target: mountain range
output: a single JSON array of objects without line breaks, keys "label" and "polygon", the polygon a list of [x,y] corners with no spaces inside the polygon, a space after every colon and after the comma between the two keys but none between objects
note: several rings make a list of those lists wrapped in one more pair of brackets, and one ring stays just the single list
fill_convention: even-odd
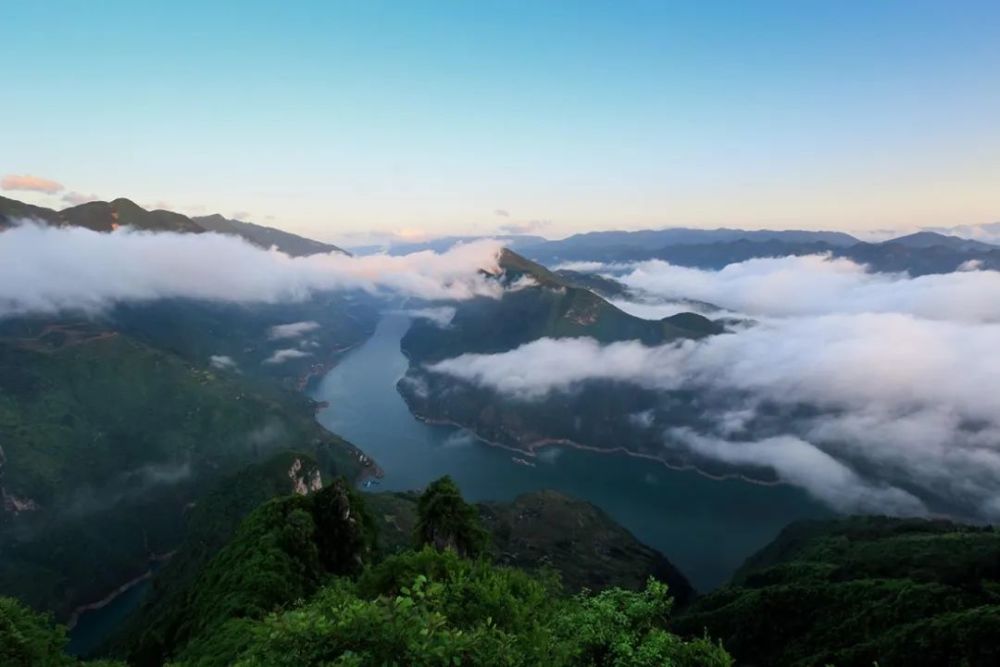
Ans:
[{"label": "mountain range", "polygon": [[973,266],[984,269],[1000,270],[1000,246],[929,231],[913,233],[877,243],[865,242],[840,232],[707,230],[667,229],[633,232],[600,232],[576,235],[563,240],[523,245],[517,249],[523,255],[547,265],[575,262],[621,263],[659,259],[676,265],[715,270],[750,259],[823,254],[852,260],[876,272],[905,272],[915,276],[952,272]]},{"label": "mountain range", "polygon": [[102,201],[89,202],[57,211],[24,203],[0,196],[0,230],[20,220],[36,220],[52,226],[76,226],[106,233],[121,226],[127,226],[137,230],[188,233],[212,232],[242,237],[253,244],[265,248],[274,247],[290,256],[302,256],[320,253],[347,252],[336,246],[316,241],[278,229],[226,218],[218,214],[193,218],[167,210],[147,210],[128,199],[120,198],[108,202]]},{"label": "mountain range", "polygon": [[[611,660],[614,651],[638,651],[653,663],[731,665],[728,651],[742,664],[997,664],[1000,626],[1000,545],[994,528],[868,516],[793,525],[745,564],[726,587],[699,595],[664,553],[643,544],[594,505],[544,490],[507,501],[466,505],[449,482],[436,482],[425,492],[359,494],[354,486],[376,474],[377,466],[353,444],[322,428],[303,389],[373,331],[382,309],[399,307],[363,293],[320,293],[302,302],[241,306],[178,298],[119,305],[91,316],[10,317],[0,320],[0,591],[0,605],[0,663],[78,665],[62,652],[63,634],[28,606],[69,622],[137,580],[153,579],[143,606],[96,652],[137,665],[320,664],[365,664],[365,658],[432,664],[636,664]],[[624,382],[592,381],[575,391],[528,403],[433,370],[434,363],[468,354],[495,354],[546,338],[653,344],[720,339],[734,323],[712,317],[712,304],[658,320],[636,318],[608,301],[624,294],[618,282],[585,272],[548,269],[544,262],[659,259],[706,268],[753,257],[824,252],[862,262],[877,270],[925,273],[994,265],[1000,248],[928,231],[873,245],[836,232],[743,232],[735,229],[599,233],[553,242],[521,236],[482,277],[503,289],[499,297],[430,304],[454,309],[450,323],[416,319],[401,344],[409,365],[397,388],[417,418],[460,426],[530,458],[537,447],[553,442],[632,453],[720,475],[736,472],[759,481],[777,481],[771,469],[737,469],[690,454],[664,453],[663,427],[701,424],[703,398],[681,390],[665,394]],[[0,197],[0,229],[23,218],[108,232],[123,224],[144,231],[230,234],[296,255],[341,251],[337,247],[218,215],[193,218],[116,199],[55,211]],[[268,361],[288,348],[309,352],[276,364]],[[785,419],[763,406],[761,419]]]}]

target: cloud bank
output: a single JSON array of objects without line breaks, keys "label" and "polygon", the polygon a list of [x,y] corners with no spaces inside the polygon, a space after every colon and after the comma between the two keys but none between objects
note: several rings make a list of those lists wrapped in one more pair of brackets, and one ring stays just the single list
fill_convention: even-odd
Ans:
[{"label": "cloud bank", "polygon": [[269,330],[268,335],[271,340],[276,340],[293,338],[297,338],[320,327],[319,323],[314,321],[302,321],[272,326]]},{"label": "cloud bank", "polygon": [[541,401],[551,392],[572,392],[589,381],[628,382],[669,397],[676,391],[693,392],[708,425],[696,432],[644,417],[642,423],[662,430],[663,447],[742,467],[765,467],[839,510],[915,514],[945,513],[977,520],[1000,521],[1000,354],[1000,273],[979,271],[922,277],[869,275],[851,262],[816,257],[748,261],[714,273],[650,262],[638,267],[627,277],[629,285],[665,299],[696,298],[756,316],[757,324],[703,340],[651,347],[633,341],[602,345],[591,339],[544,339],[495,355],[465,355],[433,364],[428,368],[524,401]]},{"label": "cloud bank", "polygon": [[58,228],[23,224],[0,234],[0,316],[33,313],[53,313],[65,310],[99,311],[119,301],[139,301],[170,297],[181,297],[246,303],[302,300],[317,291],[355,289],[432,299],[466,299],[478,296],[499,297],[501,286],[482,275],[482,270],[496,272],[500,244],[491,240],[460,245],[440,254],[428,251],[402,256],[376,255],[356,258],[337,253],[292,258],[275,250],[263,250],[235,237],[215,234],[194,235],[140,232],[123,228],[107,234],[80,228]]},{"label": "cloud bank", "polygon": [[864,267],[849,260],[816,255],[812,256],[754,259],[729,265],[717,272],[676,266],[657,260],[639,263],[628,273],[617,278],[629,287],[647,295],[669,300],[686,298],[702,300],[730,310],[757,316],[787,317],[836,313],[905,313],[930,319],[982,322],[1000,322],[1000,272],[974,270],[912,278],[904,274],[875,274],[866,272]]}]

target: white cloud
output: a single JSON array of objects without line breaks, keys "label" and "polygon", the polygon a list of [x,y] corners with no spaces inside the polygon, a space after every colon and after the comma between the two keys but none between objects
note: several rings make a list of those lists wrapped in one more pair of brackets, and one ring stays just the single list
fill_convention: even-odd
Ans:
[{"label": "white cloud", "polygon": [[449,326],[456,312],[455,307],[444,306],[439,307],[433,307],[404,310],[399,312],[410,317],[427,320],[442,328]]},{"label": "white cloud", "polygon": [[107,234],[76,227],[58,228],[24,224],[0,233],[0,316],[35,312],[48,313],[69,309],[95,311],[119,301],[141,301],[174,296],[247,303],[301,300],[319,290],[358,289],[432,299],[465,299],[477,296],[499,297],[502,287],[483,275],[482,271],[498,272],[497,257],[501,244],[491,240],[459,245],[442,254],[426,251],[403,256],[352,257],[336,253],[293,258],[274,250],[262,250],[237,237],[213,234],[194,235],[140,232],[123,228]]},{"label": "white cloud", "polygon": [[297,338],[308,332],[316,330],[320,327],[319,323],[314,321],[302,321],[272,326],[269,330],[268,335],[270,339],[275,340],[282,339]]},{"label": "white cloud", "polygon": [[[482,385],[522,400],[537,400],[554,391],[570,391],[590,380],[631,382],[655,391],[688,390],[696,392],[712,426],[709,432],[665,439],[666,446],[679,446],[731,464],[769,466],[785,479],[843,510],[917,512],[913,498],[936,499],[968,517],[1000,520],[1000,382],[1000,323],[932,320],[899,313],[869,313],[769,319],[734,333],[650,348],[635,341],[601,345],[590,339],[542,339],[496,355],[466,355],[432,364],[430,370]],[[774,406],[780,415],[767,422],[770,436],[761,439],[753,429],[760,405]],[[816,476],[804,474],[809,466],[817,467]],[[812,410],[795,413],[802,406]]]},{"label": "white cloud", "polygon": [[729,265],[717,272],[676,266],[657,260],[640,263],[629,273],[619,278],[627,286],[666,300],[687,298],[705,301],[727,309],[752,315],[780,317],[837,313],[906,313],[929,319],[1000,322],[1000,272],[969,270],[957,273],[912,277],[902,274],[874,274],[866,272],[864,267],[849,260],[815,256],[754,259]]},{"label": "white cloud", "polygon": [[565,270],[590,273],[607,270],[607,264],[596,261],[571,261],[558,264],[551,268],[555,271]]},{"label": "white cloud", "polygon": [[63,185],[55,181],[48,179],[31,175],[17,175],[11,174],[3,177],[0,181],[0,189],[4,190],[25,191],[34,191],[49,194],[56,194],[64,189]]},{"label": "white cloud", "polygon": [[229,369],[237,369],[237,364],[231,357],[224,355],[212,355],[210,358],[210,363],[213,367],[224,370]]},{"label": "white cloud", "polygon": [[735,442],[719,438],[699,435],[687,429],[673,429],[671,435],[699,455],[737,465],[767,466],[775,470],[783,480],[810,490],[814,496],[831,506],[847,511],[876,511],[896,515],[910,515],[926,513],[925,505],[909,492],[886,484],[874,483],[864,479],[849,467],[813,445],[797,437],[785,435],[754,441]]},{"label": "white cloud", "polygon": [[608,299],[610,303],[626,313],[645,319],[656,320],[682,313],[688,313],[692,312],[712,319],[725,316],[732,316],[738,314],[713,308],[706,304],[693,303],[688,301],[670,300],[663,300],[641,301],[622,299]]},{"label": "white cloud", "polygon": [[311,356],[310,352],[306,352],[293,348],[286,349],[281,349],[276,351],[262,363],[272,365],[281,364],[289,360]]}]

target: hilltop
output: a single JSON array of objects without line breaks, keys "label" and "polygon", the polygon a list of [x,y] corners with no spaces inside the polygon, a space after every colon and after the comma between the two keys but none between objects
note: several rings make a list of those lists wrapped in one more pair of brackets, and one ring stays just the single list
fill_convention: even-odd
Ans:
[{"label": "hilltop", "polygon": [[[671,464],[690,465],[694,459],[665,451],[655,424],[637,420],[631,416],[659,408],[662,402],[656,393],[632,383],[588,382],[570,393],[554,393],[537,400],[521,401],[493,390],[429,369],[428,364],[466,354],[498,354],[544,338],[591,338],[601,343],[634,341],[648,346],[698,339],[723,333],[726,325],[694,313],[682,313],[659,320],[646,320],[627,314],[587,287],[576,276],[556,273],[509,250],[501,252],[498,274],[491,277],[507,287],[500,299],[473,299],[456,305],[454,316],[446,328],[427,321],[415,321],[400,344],[409,361],[408,370],[397,386],[414,415],[429,422],[455,424],[469,429],[485,440],[534,455],[536,448],[552,443],[605,450],[622,450],[659,459],[672,453]],[[677,424],[696,424],[700,412],[690,408],[690,397],[680,396],[661,419]],[[706,470],[721,473],[727,470],[716,463],[698,461]]]},{"label": "hilltop", "polygon": [[253,244],[265,248],[273,247],[292,256],[298,256],[334,252],[350,254],[336,246],[316,241],[278,229],[237,220],[227,219],[218,214],[191,218],[182,214],[166,210],[148,210],[125,198],[119,198],[109,202],[99,201],[89,202],[57,211],[24,203],[0,196],[0,230],[24,219],[35,220],[54,226],[77,226],[101,232],[107,232],[125,226],[141,231],[195,233],[213,232],[241,237]]}]

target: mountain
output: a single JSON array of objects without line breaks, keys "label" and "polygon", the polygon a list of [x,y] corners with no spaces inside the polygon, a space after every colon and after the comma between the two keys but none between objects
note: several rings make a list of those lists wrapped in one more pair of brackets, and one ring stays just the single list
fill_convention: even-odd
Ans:
[{"label": "mountain", "polygon": [[995,528],[963,526],[948,522],[878,517],[856,517],[833,521],[796,523],[785,529],[776,540],[748,560],[729,585],[700,598],[677,618],[671,626],[681,634],[699,636],[706,631],[719,639],[741,664],[868,666],[872,665],[957,666],[983,666],[1000,664],[1000,535]]},{"label": "mountain", "polygon": [[[654,603],[659,612],[670,610],[664,588],[648,582],[647,576],[670,576],[681,594],[691,595],[684,579],[658,553],[644,546],[591,505],[549,492],[525,495],[510,504],[467,505],[447,478],[434,483],[424,493],[359,495],[339,480],[309,494],[272,499],[251,512],[207,558],[201,556],[187,577],[165,576],[172,564],[154,577],[154,593],[110,649],[134,665],[158,665],[170,657],[182,664],[229,665],[246,653],[257,625],[269,623],[272,613],[310,614],[322,608],[339,621],[333,626],[320,622],[309,636],[300,636],[288,665],[332,664],[345,650],[369,658],[357,664],[381,664],[386,641],[396,631],[394,622],[370,611],[351,621],[357,609],[386,600],[395,619],[418,636],[433,636],[433,644],[408,644],[394,649],[401,664],[440,664],[420,658],[450,635],[441,625],[453,624],[475,644],[493,645],[493,639],[476,626],[483,622],[503,631],[508,639],[483,658],[471,647],[447,657],[446,664],[538,664],[536,660],[509,660],[529,648],[522,643],[533,636],[549,664],[579,664],[579,659],[559,658],[558,642],[577,641],[588,628],[568,619],[562,631],[540,630],[552,619],[590,597],[568,597],[582,582],[600,582],[613,611],[613,600]],[[419,538],[418,524],[438,536],[488,529],[494,543],[488,552],[463,557],[452,548],[435,551]],[[442,603],[436,629],[428,634],[401,599],[412,595],[416,610]],[[574,582],[567,591],[543,568],[552,568]],[[184,546],[173,558],[192,565]],[[645,633],[630,621],[620,631]],[[261,657],[261,664],[276,664],[277,657]]]},{"label": "mountain", "polygon": [[57,211],[24,203],[16,200],[0,197],[0,230],[19,220],[26,219],[38,220],[53,226],[77,226],[101,232],[111,231],[121,226],[128,226],[138,230],[186,233],[201,233],[208,231],[241,237],[253,244],[265,248],[275,247],[292,256],[304,256],[313,254],[335,252],[350,254],[340,248],[277,229],[243,221],[227,219],[218,214],[193,218],[166,210],[147,210],[127,199],[121,198],[109,202],[95,201]]},{"label": "mountain", "polygon": [[[430,369],[429,364],[467,354],[498,354],[544,338],[590,338],[602,343],[633,341],[647,345],[699,339],[725,332],[724,325],[694,313],[683,313],[659,320],[645,320],[625,313],[595,293],[507,249],[499,258],[500,273],[491,277],[507,288],[501,297],[473,299],[456,304],[454,316],[446,328],[429,321],[415,321],[400,343],[410,365],[397,387],[413,414],[426,422],[451,424],[470,429],[483,439],[534,456],[536,449],[552,442],[603,450],[622,450],[658,458],[670,456],[672,465],[693,465],[696,461],[689,452],[669,452],[663,447],[662,431],[667,425],[703,427],[702,409],[684,392],[659,392],[626,382],[598,381],[585,382],[571,392],[555,392],[531,401],[520,400],[493,389]],[[730,470],[710,461],[701,461],[699,466],[720,474]],[[762,478],[773,479],[766,471]]]},{"label": "mountain", "polygon": [[325,373],[343,355],[366,339],[374,330],[379,317],[378,304],[369,294],[325,292],[315,294],[302,301],[270,304],[237,304],[189,299],[160,299],[155,301],[119,304],[103,315],[102,320],[115,329],[155,347],[169,351],[194,364],[211,366],[217,371],[275,380],[292,389],[302,390]]},{"label": "mountain", "polygon": [[930,231],[925,231],[890,239],[887,243],[906,246],[912,248],[922,248],[943,247],[962,252],[989,252],[1000,249],[1000,246],[983,242]]},{"label": "mountain", "polygon": [[499,235],[473,236],[447,236],[420,242],[400,242],[352,247],[351,250],[358,255],[366,255],[383,253],[391,255],[404,255],[416,252],[429,251],[442,253],[461,243],[467,243],[487,239],[502,241],[508,248],[515,249],[525,246],[538,244],[547,241],[543,237],[530,235],[514,234],[501,234]]},{"label": "mountain", "polygon": [[194,221],[207,231],[243,237],[258,246],[266,248],[275,247],[280,251],[292,256],[306,256],[314,254],[324,254],[334,252],[350,254],[336,246],[316,241],[294,234],[273,228],[233,219],[228,219],[218,214],[208,216],[194,217]]},{"label": "mountain", "polygon": [[580,262],[623,263],[658,259],[680,266],[717,270],[727,265],[753,259],[822,254],[853,260],[876,272],[906,272],[914,276],[954,272],[972,266],[984,269],[1000,270],[1000,246],[933,232],[921,232],[878,243],[867,243],[838,232],[709,230],[668,229],[631,232],[598,232],[573,236],[566,239],[521,247],[518,252],[533,260],[552,265],[574,261]]},{"label": "mountain", "polygon": [[58,212],[47,208],[32,205],[12,199],[0,196],[0,230],[10,226],[15,221],[25,219],[39,220],[50,225],[57,225],[61,224]]},{"label": "mountain", "polygon": [[658,230],[622,231],[606,231],[577,234],[564,239],[522,246],[519,250],[522,254],[545,263],[556,263],[566,261],[613,261],[638,253],[642,255],[672,246],[701,245],[742,241],[759,243],[776,242],[795,244],[820,243],[835,247],[847,247],[859,240],[843,232],[786,230],[777,231],[763,230],[666,228]]},{"label": "mountain", "polygon": [[627,314],[590,290],[507,249],[503,249],[499,259],[500,274],[491,277],[507,288],[500,299],[484,298],[473,299],[456,304],[456,313],[449,326],[442,328],[426,321],[416,321],[402,341],[403,350],[412,361],[411,366],[467,353],[492,353],[506,351],[543,337],[553,338],[587,336],[602,342],[638,340],[650,345],[685,338],[696,338],[721,332],[722,327],[705,318],[672,317],[657,321],[646,320]]},{"label": "mountain", "polygon": [[195,362],[122,332],[105,321],[68,318],[22,318],[0,320],[0,496],[0,589],[64,619],[78,606],[99,600],[125,582],[147,570],[150,556],[171,551],[183,539],[185,511],[215,479],[288,448],[308,452],[322,462],[324,473],[359,477],[366,461],[356,448],[324,430],[315,420],[312,401],[273,382],[251,378],[234,370],[213,368],[206,358]]},{"label": "mountain", "polygon": [[[230,514],[223,510],[225,539],[213,540],[213,552],[192,562],[191,574],[182,580],[156,574],[152,596],[110,651],[134,666],[171,664],[210,667],[238,664],[315,666],[328,664],[573,665],[687,665],[695,667],[762,665],[869,667],[876,665],[992,667],[1000,658],[1000,535],[995,528],[967,526],[945,521],[864,516],[795,523],[748,560],[727,586],[672,609],[673,589],[651,578],[642,589],[611,584],[574,595],[544,571],[547,564],[570,576],[595,562],[613,578],[632,571],[629,537],[605,543],[618,529],[587,505],[548,491],[521,497],[512,504],[466,505],[446,477],[422,493],[361,496],[339,481],[309,493],[268,499],[232,528]],[[12,665],[78,665],[60,651],[66,637],[47,620],[12,599],[0,597],[0,652]],[[490,527],[494,544],[488,552],[463,556],[452,549],[432,549],[415,525],[442,537]],[[231,492],[209,497],[225,507],[240,497]],[[185,561],[187,545],[174,556]]]},{"label": "mountain", "polygon": [[313,492],[325,482],[320,463],[308,454],[286,450],[260,463],[250,464],[214,484],[185,515],[183,541],[155,574],[155,583],[145,597],[141,606],[135,610],[123,625],[115,630],[113,638],[108,642],[101,638],[80,648],[84,654],[99,648],[96,644],[107,643],[109,650],[122,650],[131,643],[138,643],[148,627],[159,627],[162,635],[175,632],[186,614],[188,592],[195,578],[211,559],[231,540],[244,518],[261,505],[274,498],[295,494],[302,495]]},{"label": "mountain", "polygon": [[[598,590],[613,586],[639,590],[651,576],[667,583],[678,604],[685,604],[694,597],[694,590],[686,577],[659,552],[643,544],[596,506],[554,491],[544,490],[520,495],[511,502],[477,503],[480,520],[491,536],[491,555],[499,563],[524,569],[537,568],[544,564],[558,572],[564,586],[571,591]],[[380,554],[388,556],[411,548],[418,515],[418,494],[414,492],[400,493],[378,493],[367,495],[365,502],[375,518],[378,529]]]},{"label": "mountain", "polygon": [[122,226],[128,226],[138,230],[151,231],[190,233],[201,233],[205,230],[189,218],[181,214],[163,210],[148,211],[128,199],[120,198],[109,202],[98,201],[86,203],[62,210],[58,215],[63,224],[88,228],[95,231],[110,231]]},{"label": "mountain", "polygon": [[[367,473],[370,463],[354,446],[327,432],[315,420],[315,404],[300,391],[373,331],[378,315],[371,298],[362,294],[320,293],[300,302],[243,305],[185,299],[166,299],[117,305],[98,314],[0,318],[0,589],[66,620],[79,606],[95,602],[148,569],[151,558],[174,550],[185,536],[188,511],[218,479],[281,451],[295,450],[316,457],[324,474],[341,474],[353,480]],[[147,211],[129,201],[94,202],[57,212],[2,198],[0,212],[7,221],[30,215],[53,225],[73,225],[104,232],[121,223],[145,230],[201,233],[203,229],[185,216],[165,211]]]}]

